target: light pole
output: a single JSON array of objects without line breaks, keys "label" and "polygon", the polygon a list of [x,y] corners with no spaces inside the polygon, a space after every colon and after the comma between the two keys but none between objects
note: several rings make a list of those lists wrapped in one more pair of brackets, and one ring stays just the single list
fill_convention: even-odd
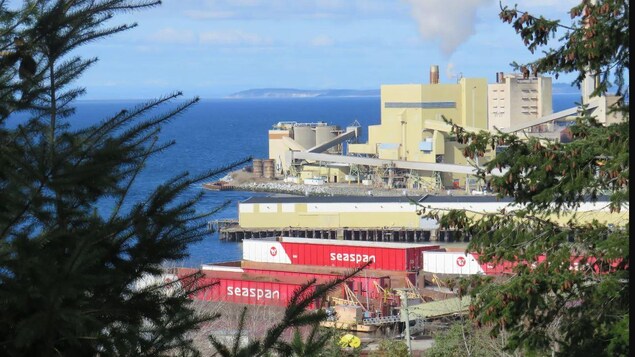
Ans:
[{"label": "light pole", "polygon": [[472,128],[476,127],[475,126],[475,92],[476,86],[473,86],[472,89],[472,104],[471,102],[472,108]]}]

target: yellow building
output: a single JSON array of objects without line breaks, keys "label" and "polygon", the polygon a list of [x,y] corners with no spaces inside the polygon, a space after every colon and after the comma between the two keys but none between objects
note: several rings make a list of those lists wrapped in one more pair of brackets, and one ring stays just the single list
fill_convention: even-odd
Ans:
[{"label": "yellow building", "polygon": [[[513,201],[509,198],[499,199],[493,196],[441,196],[428,195],[418,198],[412,198],[403,196],[387,197],[350,196],[346,197],[253,197],[238,204],[240,227],[248,229],[269,229],[285,227],[319,229],[356,228],[395,228],[399,227],[434,230],[438,224],[418,215],[417,211],[424,207],[429,210],[465,209],[472,215],[480,213],[491,213],[498,212],[503,208],[509,211],[518,208],[509,204]],[[595,219],[602,223],[621,226],[628,222],[629,210],[627,205],[620,213],[610,213],[606,199],[595,203],[582,203],[576,210],[579,222],[589,222]],[[566,213],[559,217],[553,216],[553,220],[563,224],[571,217]]]},{"label": "yellow building", "polygon": [[[461,78],[457,84],[438,84],[438,67],[432,66],[430,84],[381,85],[381,124],[368,127],[368,143],[348,145],[349,155],[361,155],[381,159],[428,163],[445,163],[461,165],[468,165],[467,160],[462,156],[463,145],[457,143],[449,132],[451,127],[444,122],[443,117],[469,130],[487,129],[487,82],[485,78]],[[415,177],[433,184],[436,177],[434,172],[419,170],[412,170],[406,184],[409,188],[417,184]],[[439,175],[445,187],[458,186],[465,187],[466,174],[447,173]]]}]

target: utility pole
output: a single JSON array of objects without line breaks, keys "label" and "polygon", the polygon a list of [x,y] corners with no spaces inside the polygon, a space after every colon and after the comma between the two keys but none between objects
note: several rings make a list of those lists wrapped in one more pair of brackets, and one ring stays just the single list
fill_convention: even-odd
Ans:
[{"label": "utility pole", "polygon": [[408,301],[407,294],[405,290],[398,290],[401,298],[402,311],[405,315],[405,338],[407,341],[407,345],[409,353],[409,355],[412,355],[411,337],[410,332],[410,323],[408,311]]}]

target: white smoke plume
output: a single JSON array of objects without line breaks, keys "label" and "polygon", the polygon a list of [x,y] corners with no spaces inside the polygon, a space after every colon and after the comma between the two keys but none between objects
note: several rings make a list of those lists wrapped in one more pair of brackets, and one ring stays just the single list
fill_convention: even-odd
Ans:
[{"label": "white smoke plume", "polygon": [[481,7],[496,1],[494,0],[404,0],[412,6],[412,15],[419,25],[419,30],[423,39],[436,41],[445,55],[449,56],[464,42],[474,33],[477,11]]}]

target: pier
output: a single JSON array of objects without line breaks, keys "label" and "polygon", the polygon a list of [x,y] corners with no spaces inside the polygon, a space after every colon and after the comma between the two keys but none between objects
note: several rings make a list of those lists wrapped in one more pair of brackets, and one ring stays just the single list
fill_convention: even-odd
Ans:
[{"label": "pier", "polygon": [[239,242],[245,239],[252,239],[283,236],[288,237],[344,240],[361,241],[394,242],[406,242],[410,243],[431,242],[465,242],[470,241],[464,237],[459,237],[456,231],[437,231],[418,228],[397,227],[375,228],[340,228],[290,227],[270,229],[264,228],[244,228],[239,226],[237,221],[226,221],[218,223],[217,230],[219,234],[219,239],[223,241]]}]

